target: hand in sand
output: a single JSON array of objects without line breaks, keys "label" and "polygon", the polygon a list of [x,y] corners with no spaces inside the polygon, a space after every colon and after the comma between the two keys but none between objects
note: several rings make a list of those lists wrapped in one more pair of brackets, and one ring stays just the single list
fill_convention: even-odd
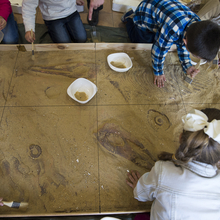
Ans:
[{"label": "hand in sand", "polygon": [[195,68],[195,66],[192,66],[188,68],[187,71],[187,75],[190,75],[193,79],[200,71],[200,70]]},{"label": "hand in sand", "polygon": [[89,10],[88,18],[91,22],[92,19],[93,9],[97,9],[98,7],[104,4],[104,0],[91,0]]},{"label": "hand in sand", "polygon": [[141,176],[139,172],[137,171],[131,171],[131,173],[128,173],[128,176],[129,180],[126,180],[127,184],[132,188],[134,189],[136,187],[137,183]]},{"label": "hand in sand", "polygon": [[164,81],[166,81],[165,75],[162,75],[158,76],[154,75],[154,84],[158,86],[159,88],[164,87]]},{"label": "hand in sand", "polygon": [[27,31],[25,34],[25,39],[29,42],[31,43],[34,42],[35,38],[35,34],[33,31],[33,37],[32,39],[31,32],[32,31]]},{"label": "hand in sand", "polygon": [[0,30],[4,29],[6,27],[7,23],[5,19],[1,16],[0,17]]}]

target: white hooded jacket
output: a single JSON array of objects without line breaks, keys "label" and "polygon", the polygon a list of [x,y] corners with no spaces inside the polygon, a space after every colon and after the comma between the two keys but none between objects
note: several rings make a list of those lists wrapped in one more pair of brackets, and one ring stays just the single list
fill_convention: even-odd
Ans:
[{"label": "white hooded jacket", "polygon": [[76,5],[76,0],[23,0],[22,5],[22,13],[23,21],[25,28],[25,32],[33,30],[35,33],[35,22],[36,8],[39,6],[40,9],[44,20],[54,20],[67,17],[73,13],[77,10]]},{"label": "white hooded jacket", "polygon": [[169,161],[158,161],[149,173],[145,173],[139,180],[134,192],[134,197],[140,201],[154,201],[151,208],[151,220],[220,220],[220,174],[216,166],[214,166],[194,161],[182,166],[175,166],[173,162]]}]

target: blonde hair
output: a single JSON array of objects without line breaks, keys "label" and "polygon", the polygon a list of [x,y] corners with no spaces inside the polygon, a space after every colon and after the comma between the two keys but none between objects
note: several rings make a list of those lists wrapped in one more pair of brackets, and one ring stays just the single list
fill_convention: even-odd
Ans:
[{"label": "blonde hair", "polygon": [[[205,163],[207,164],[216,165],[220,159],[220,144],[212,139],[208,135],[204,133],[203,129],[195,132],[185,131],[184,130],[180,139],[180,145],[178,149],[176,151],[173,158],[172,159],[172,154],[167,152],[163,152],[157,156],[161,160],[171,160],[178,164],[185,163],[189,162],[193,160]],[[216,109],[213,109],[209,108],[209,109],[200,110],[202,111],[206,114],[209,120],[209,122],[215,119],[219,120],[220,118],[220,110]]]}]

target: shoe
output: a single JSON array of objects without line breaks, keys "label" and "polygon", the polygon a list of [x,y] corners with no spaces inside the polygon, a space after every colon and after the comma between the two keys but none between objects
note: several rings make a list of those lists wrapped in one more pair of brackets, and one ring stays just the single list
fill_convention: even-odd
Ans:
[{"label": "shoe", "polygon": [[87,18],[88,24],[92,26],[97,26],[99,19],[99,10],[93,10],[92,19],[93,20],[89,20],[88,17],[87,15]]},{"label": "shoe", "polygon": [[128,17],[129,18],[133,18],[134,16],[134,12],[132,8],[131,8],[129,9],[128,10],[128,11],[124,13],[122,17],[121,18],[122,23],[123,22],[127,22]]}]

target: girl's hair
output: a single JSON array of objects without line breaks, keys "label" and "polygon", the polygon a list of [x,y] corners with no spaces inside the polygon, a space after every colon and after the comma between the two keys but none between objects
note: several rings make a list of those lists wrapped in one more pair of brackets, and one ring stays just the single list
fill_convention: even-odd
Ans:
[{"label": "girl's hair", "polygon": [[[205,163],[207,164],[216,165],[217,163],[220,159],[220,145],[219,143],[215,141],[206,134],[205,134],[203,129],[195,132],[185,131],[184,130],[180,139],[180,145],[175,154],[175,158],[172,158],[172,154],[167,152],[163,152],[158,155],[159,160],[164,160],[162,161],[171,160],[178,164],[185,163],[192,161],[192,160]],[[213,119],[220,120],[220,110],[211,108],[206,108],[208,109],[200,110],[207,115],[208,119],[210,123]]]},{"label": "girl's hair", "polygon": [[207,20],[206,21],[202,21],[196,22],[190,25],[186,32],[187,46],[188,50],[193,54],[200,57],[200,58],[205,59],[208,61],[210,61],[214,59],[219,50],[220,44],[220,27],[215,23],[211,21]]}]

